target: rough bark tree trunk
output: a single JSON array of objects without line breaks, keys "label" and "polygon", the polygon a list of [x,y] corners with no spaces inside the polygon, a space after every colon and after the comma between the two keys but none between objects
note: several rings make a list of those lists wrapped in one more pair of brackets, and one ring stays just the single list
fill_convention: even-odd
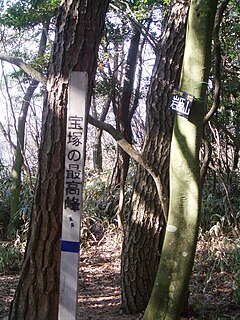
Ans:
[{"label": "rough bark tree trunk", "polygon": [[62,207],[65,140],[66,111],[69,75],[71,71],[86,71],[89,76],[88,106],[89,104],[96,67],[97,53],[103,29],[106,11],[109,1],[91,0],[86,1],[74,0],[62,2],[56,22],[57,26],[52,56],[49,67],[47,87],[47,95],[44,103],[42,136],[39,157],[38,177],[29,231],[27,248],[21,274],[9,315],[9,319],[22,320],[56,320],[58,315],[59,281],[60,247],[61,223]]},{"label": "rough bark tree trunk", "polygon": [[[143,311],[148,303],[153,286],[159,262],[164,233],[165,225],[163,210],[158,196],[157,189],[152,178],[142,167],[138,166],[136,176],[131,204],[131,210],[128,215],[126,228],[123,245],[122,258],[122,306],[123,310],[132,314]],[[171,89],[178,84],[180,76],[185,36],[187,14],[189,5],[189,1],[181,1],[172,1],[172,3],[165,30],[158,48],[159,54],[156,61],[153,73],[152,81],[148,95],[147,110],[147,133],[143,152],[143,156],[152,167],[161,177],[161,182],[159,186],[165,200],[164,208],[168,208],[169,163],[170,144],[172,129],[172,117],[168,107]]]},{"label": "rough bark tree trunk", "polygon": [[168,223],[167,225],[159,267],[151,297],[144,316],[144,320],[175,320],[179,319],[184,300],[187,295],[188,287],[195,254],[201,208],[201,191],[199,157],[202,133],[205,101],[206,97],[207,84],[211,60],[211,47],[212,33],[217,4],[217,0],[191,0],[183,62],[180,84],[180,89],[194,96],[194,99],[189,120],[179,116],[175,117],[171,147],[170,164],[170,199]]}]

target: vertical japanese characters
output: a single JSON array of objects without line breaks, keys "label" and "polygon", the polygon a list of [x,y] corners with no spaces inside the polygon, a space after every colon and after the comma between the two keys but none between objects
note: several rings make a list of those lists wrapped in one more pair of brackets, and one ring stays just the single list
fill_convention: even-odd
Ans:
[{"label": "vertical japanese characters", "polygon": [[75,115],[68,115],[67,124],[67,130],[66,153],[65,176],[65,186],[64,207],[65,209],[69,208],[70,210],[75,212],[80,210],[80,190],[82,186],[82,179],[83,173],[82,174],[83,149],[83,129],[83,117]]}]

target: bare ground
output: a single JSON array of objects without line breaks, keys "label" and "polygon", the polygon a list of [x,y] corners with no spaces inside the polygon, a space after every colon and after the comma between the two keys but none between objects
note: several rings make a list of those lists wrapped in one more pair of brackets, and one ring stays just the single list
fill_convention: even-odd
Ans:
[{"label": "bare ground", "polygon": [[134,316],[121,314],[120,305],[120,254],[121,246],[120,239],[113,233],[108,233],[98,244],[94,244],[83,249],[80,259],[80,273],[79,286],[78,305],[79,303],[78,312],[78,320],[95,320],[99,319],[104,320],[113,320],[111,319],[122,320],[127,319],[129,320],[140,319],[139,315]]},{"label": "bare ground", "polygon": [[[114,233],[107,233],[101,241],[92,243],[81,250],[80,263],[79,293],[78,296],[78,319],[85,320],[139,320],[143,317],[140,315],[131,316],[122,314],[120,307],[120,263],[121,241]],[[224,254],[227,249],[219,239],[213,243],[200,240],[198,243],[195,265],[190,288],[190,307],[191,311],[188,319],[202,319],[221,320],[225,319],[234,320],[240,320],[240,306],[233,302],[233,287],[235,275],[228,270],[220,270],[219,267],[220,260],[214,259],[215,255],[211,257],[211,249],[215,253],[219,249],[219,255]],[[18,275],[0,275],[0,319],[7,319],[10,303],[13,297],[17,282]]]}]

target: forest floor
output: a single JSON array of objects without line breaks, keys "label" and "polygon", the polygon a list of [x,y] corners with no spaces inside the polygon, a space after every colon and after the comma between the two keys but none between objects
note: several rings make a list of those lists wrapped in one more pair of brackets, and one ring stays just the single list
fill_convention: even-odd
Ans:
[{"label": "forest floor", "polygon": [[[121,241],[119,236],[112,232],[107,232],[101,240],[93,242],[82,249],[80,259],[80,272],[78,302],[78,320],[133,320],[142,319],[142,315],[125,315],[121,313],[120,304],[120,263]],[[234,249],[230,239],[227,243],[225,239],[220,237],[208,240],[199,238],[196,256],[196,260],[190,286],[190,296],[189,300],[192,314],[188,319],[228,319],[235,320],[240,319],[240,306],[233,302],[233,292],[235,277],[227,263],[229,263],[229,259],[227,259],[228,251]],[[11,301],[13,297],[18,278],[18,275],[6,275],[0,275],[0,319],[6,319]]]}]

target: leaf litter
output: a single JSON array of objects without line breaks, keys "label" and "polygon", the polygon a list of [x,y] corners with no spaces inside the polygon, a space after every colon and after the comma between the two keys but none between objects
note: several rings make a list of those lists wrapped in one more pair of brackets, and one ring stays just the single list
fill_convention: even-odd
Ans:
[{"label": "leaf litter", "polygon": [[[231,261],[230,251],[235,249],[235,242],[230,239],[227,243],[225,237],[211,237],[207,240],[205,236],[200,236],[197,247],[194,267],[190,285],[189,308],[189,316],[181,319],[220,320],[226,319],[233,320],[240,320],[240,304],[234,300],[236,279],[239,275],[238,270],[237,261]],[[99,241],[93,241],[88,243],[81,249],[80,258],[78,301],[77,320],[138,320],[142,319],[142,314],[132,315],[126,315],[121,312],[121,299],[120,276],[121,254],[121,236],[117,235],[115,230],[110,232],[105,232],[104,237]],[[18,279],[18,274],[2,274],[0,277],[0,319],[5,320],[8,315],[10,304],[13,298]]]}]

